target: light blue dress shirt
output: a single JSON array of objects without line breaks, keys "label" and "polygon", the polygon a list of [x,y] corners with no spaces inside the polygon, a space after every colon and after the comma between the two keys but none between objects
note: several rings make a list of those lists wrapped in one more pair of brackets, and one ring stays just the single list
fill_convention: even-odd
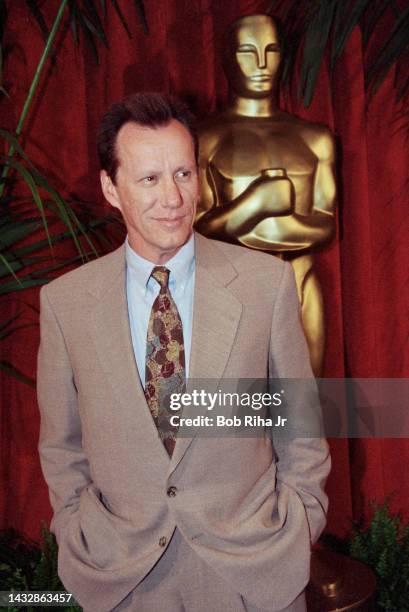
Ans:
[{"label": "light blue dress shirt", "polygon": [[[142,386],[145,387],[145,366],[147,331],[153,303],[159,292],[160,288],[159,284],[150,274],[156,265],[137,254],[130,245],[127,238],[125,243],[126,259],[126,286],[128,310],[132,341],[135,358]],[[183,329],[186,369],[185,367],[186,378],[188,378],[192,331],[193,302],[195,274],[194,239],[193,233],[189,240],[164,266],[170,270],[169,281],[169,289],[178,309],[182,321]]]}]

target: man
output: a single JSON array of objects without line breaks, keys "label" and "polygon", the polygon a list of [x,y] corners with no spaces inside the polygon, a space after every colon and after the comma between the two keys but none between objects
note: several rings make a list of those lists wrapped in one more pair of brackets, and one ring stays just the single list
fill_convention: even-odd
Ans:
[{"label": "man", "polygon": [[177,437],[164,408],[171,391],[183,391],[187,378],[212,380],[281,377],[311,378],[307,347],[300,327],[297,295],[290,265],[245,248],[209,240],[191,231],[199,195],[196,142],[186,111],[178,102],[157,94],[136,94],[112,106],[103,119],[98,139],[102,190],[109,203],[121,211],[128,231],[127,241],[120,249],[50,283],[41,293],[41,341],[38,366],[38,393],[41,416],[40,455],[54,510],[52,526],[59,544],[59,573],[64,584],[86,610],[212,611],[305,610],[303,591],[309,576],[309,550],[324,526],[327,501],[322,488],[329,469],[328,448],[322,439],[275,441],[261,437]]}]

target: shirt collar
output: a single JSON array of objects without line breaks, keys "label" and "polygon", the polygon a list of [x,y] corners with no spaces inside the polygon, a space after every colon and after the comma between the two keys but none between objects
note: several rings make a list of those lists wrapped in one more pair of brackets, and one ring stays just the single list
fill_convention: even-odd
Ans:
[{"label": "shirt collar", "polygon": [[[170,270],[169,285],[171,285],[178,291],[183,291],[187,281],[193,271],[194,261],[194,235],[193,231],[189,239],[170,260],[163,265]],[[125,250],[127,267],[131,272],[134,280],[140,289],[145,292],[153,269],[157,265],[144,258],[134,251],[130,245],[127,237],[125,243]]]}]

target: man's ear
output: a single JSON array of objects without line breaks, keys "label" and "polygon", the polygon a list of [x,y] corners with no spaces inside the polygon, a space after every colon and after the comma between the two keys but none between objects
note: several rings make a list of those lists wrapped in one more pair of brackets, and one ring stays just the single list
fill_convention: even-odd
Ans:
[{"label": "man's ear", "polygon": [[100,178],[102,191],[105,198],[112,206],[121,210],[120,200],[119,199],[117,190],[115,185],[110,177],[105,170],[100,170]]}]

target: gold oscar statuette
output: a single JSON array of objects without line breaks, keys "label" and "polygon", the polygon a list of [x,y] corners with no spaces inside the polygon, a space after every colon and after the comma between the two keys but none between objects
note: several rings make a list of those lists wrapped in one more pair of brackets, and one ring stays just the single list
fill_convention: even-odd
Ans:
[{"label": "gold oscar statuette", "polygon": [[313,264],[313,252],[328,242],[334,234],[336,189],[334,173],[334,141],[331,132],[324,126],[308,122],[280,110],[276,102],[277,77],[281,58],[280,42],[276,24],[270,16],[258,14],[243,17],[232,23],[226,34],[223,55],[223,64],[230,88],[230,98],[225,110],[205,120],[199,131],[202,197],[197,210],[196,229],[204,235],[268,252],[292,262],[302,309],[302,320],[308,343],[313,370],[316,376],[321,375],[325,342],[324,317],[322,292]]}]

